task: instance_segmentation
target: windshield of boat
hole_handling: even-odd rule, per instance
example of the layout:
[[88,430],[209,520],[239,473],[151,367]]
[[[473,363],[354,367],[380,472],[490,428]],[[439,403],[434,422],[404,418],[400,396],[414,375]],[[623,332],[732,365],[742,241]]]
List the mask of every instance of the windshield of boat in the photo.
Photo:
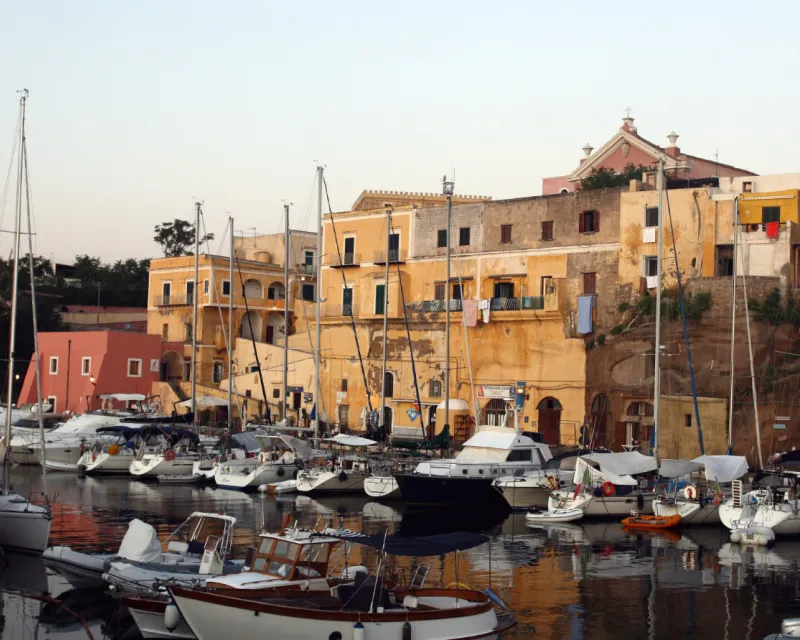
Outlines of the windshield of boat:
[[571,456],[560,458],[554,458],[548,461],[545,465],[545,469],[552,470],[566,470],[571,471],[575,469],[575,468],[578,457],[578,455]]
[[252,569],[278,578],[289,580],[294,578],[296,574],[304,578],[322,577],[326,574],[331,544],[313,544],[309,543],[301,544],[282,539],[263,538],[259,547]]
[[222,542],[218,548],[221,554],[225,555],[229,550],[232,541],[227,534],[229,521],[219,518],[214,518],[206,516],[195,516],[190,518],[177,529],[162,546],[166,552],[170,540],[188,543],[190,553],[201,553],[207,539],[211,536],[217,536]]

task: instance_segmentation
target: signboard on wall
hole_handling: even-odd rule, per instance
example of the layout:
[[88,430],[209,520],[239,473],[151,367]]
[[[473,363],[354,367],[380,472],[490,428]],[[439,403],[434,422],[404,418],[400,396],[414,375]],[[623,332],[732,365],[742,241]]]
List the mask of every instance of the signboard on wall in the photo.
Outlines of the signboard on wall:
[[150,362],[150,371],[155,373],[159,372],[159,363],[160,363],[159,359],[151,359]]
[[511,386],[483,385],[478,385],[478,397],[483,398],[493,398],[508,400],[513,400],[515,395],[515,387]]

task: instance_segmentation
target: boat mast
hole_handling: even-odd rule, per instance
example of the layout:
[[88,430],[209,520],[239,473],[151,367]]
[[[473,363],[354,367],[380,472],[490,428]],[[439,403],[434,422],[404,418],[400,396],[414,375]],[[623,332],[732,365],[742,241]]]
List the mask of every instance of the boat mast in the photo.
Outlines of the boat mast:
[[289,349],[288,345],[289,327],[289,294],[290,290],[289,283],[290,238],[289,212],[290,204],[284,203],[285,225],[284,277],[285,283],[284,308],[284,333],[283,356],[283,391],[280,412],[280,416],[284,423],[287,419],[288,409],[287,397],[288,393],[288,361]]
[[196,404],[196,376],[197,344],[198,300],[197,290],[199,274],[199,250],[200,228],[201,202],[195,202],[195,240],[194,263],[194,284],[192,290],[193,315],[192,334],[192,350],[191,367],[192,371],[191,382],[191,404],[192,418],[195,425],[197,425]]
[[322,197],[324,185],[323,180],[323,166],[318,164],[317,169],[318,195],[317,246],[316,255],[316,281],[315,285],[316,299],[316,323],[315,388],[314,400],[315,408],[313,426],[316,438],[320,437],[320,431],[319,427],[321,411],[320,392],[321,388],[320,381],[321,335],[321,296],[322,274]]
[[[9,339],[7,404],[6,411],[4,464],[10,462],[12,412],[14,373],[14,363],[16,331],[16,318],[18,291],[19,258],[20,242],[20,228],[22,205],[23,173],[24,165],[25,110],[28,92],[23,90],[20,98],[19,163],[17,181],[15,218],[14,219],[14,230],[12,291]],[[7,491],[7,482],[4,482],[4,491]]]
[[228,408],[228,415],[227,422],[228,432],[232,433],[233,419],[232,411],[233,407],[232,391],[233,383],[233,349],[234,345],[233,326],[234,303],[233,288],[234,262],[234,219],[229,216],[230,238],[229,282],[228,328],[228,396],[227,400]]
[[381,397],[381,411],[379,423],[384,436],[388,434],[385,433],[386,386],[387,362],[387,342],[388,320],[388,301],[389,279],[390,248],[391,220],[392,209],[390,204],[386,204],[386,248],[384,280],[383,329],[382,352],[382,374]]
[[738,231],[738,197],[734,197],[733,212],[733,269],[731,333],[730,350],[730,385],[729,398],[728,421],[728,454],[732,454],[732,430],[733,420],[734,398],[735,374],[734,370],[735,364],[735,353],[734,349],[735,343],[736,294],[737,267]]
[[446,294],[445,339],[445,378],[444,382],[445,390],[445,426],[449,431],[450,419],[450,324],[451,285],[450,281],[451,275],[451,227],[452,205],[452,197],[454,190],[454,181],[448,181],[445,174],[443,178],[443,193],[447,199],[446,230],[446,237],[447,241],[446,252],[446,279],[445,288]]
[[659,457],[659,428],[661,381],[660,361],[661,345],[661,303],[663,242],[663,177],[664,165],[663,158],[659,158],[658,165],[657,185],[658,193],[658,216],[657,259],[655,329],[654,381],[654,438],[653,455],[658,463]]

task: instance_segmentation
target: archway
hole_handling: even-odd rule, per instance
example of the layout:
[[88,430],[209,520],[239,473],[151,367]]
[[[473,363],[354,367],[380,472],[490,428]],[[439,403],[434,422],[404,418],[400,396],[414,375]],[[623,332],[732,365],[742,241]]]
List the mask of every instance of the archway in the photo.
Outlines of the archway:
[[266,338],[266,342],[270,344],[282,344],[285,336],[284,325],[284,318],[282,314],[272,313],[267,317]]
[[244,289],[245,297],[250,300],[258,299],[259,300],[263,298],[263,289],[262,284],[257,280],[253,279],[249,279],[244,282]]
[[654,412],[654,408],[652,403],[645,401],[635,401],[630,403],[626,410],[625,423],[625,448],[638,449],[644,452],[648,451],[650,447],[650,440],[653,434]]
[[245,339],[249,339],[258,341],[262,341],[262,320],[258,313],[249,310],[242,318],[240,326],[240,336]]
[[278,281],[274,281],[269,285],[267,294],[267,298],[271,300],[285,300],[285,287],[283,283]]
[[560,419],[562,408],[561,404],[556,398],[548,396],[541,400],[537,407],[538,411],[538,430],[542,435],[543,442],[549,445],[556,445],[560,444]]
[[483,410],[486,424],[493,426],[505,426],[506,421],[507,409],[506,402],[502,399],[494,398],[487,403]]
[[390,371],[386,371],[384,375],[383,393],[384,397],[388,398],[392,398],[394,394],[393,392],[394,384],[394,374]]
[[160,381],[164,382],[175,383],[179,382],[182,378],[183,374],[183,359],[181,355],[174,351],[168,351],[161,355],[160,364]]
[[604,393],[599,393],[594,399],[592,403],[589,426],[589,432],[585,437],[590,438],[587,442],[592,446],[608,446],[608,437],[607,426],[611,409],[611,404],[608,396]]

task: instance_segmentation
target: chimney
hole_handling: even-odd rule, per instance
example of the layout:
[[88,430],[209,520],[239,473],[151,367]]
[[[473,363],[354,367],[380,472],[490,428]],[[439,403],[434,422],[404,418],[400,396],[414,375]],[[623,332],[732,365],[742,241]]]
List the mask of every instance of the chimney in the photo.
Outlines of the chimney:
[[590,143],[587,142],[585,146],[583,148],[584,156],[580,161],[581,165],[588,160],[591,155],[593,148]]
[[631,133],[636,134],[638,130],[634,124],[634,118],[627,115],[623,120],[623,124],[621,129]]
[[668,138],[669,144],[666,150],[666,155],[674,159],[680,155],[680,149],[676,143],[679,136],[674,130],[666,136]]

